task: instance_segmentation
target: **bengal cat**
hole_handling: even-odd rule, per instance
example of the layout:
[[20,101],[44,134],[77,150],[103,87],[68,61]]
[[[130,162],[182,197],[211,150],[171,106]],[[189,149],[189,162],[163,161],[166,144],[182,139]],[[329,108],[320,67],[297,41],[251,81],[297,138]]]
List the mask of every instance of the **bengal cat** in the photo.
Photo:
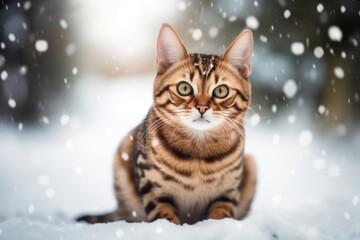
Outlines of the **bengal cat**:
[[193,223],[206,219],[217,219],[230,218],[241,219],[247,215],[254,195],[256,184],[256,169],[252,158],[244,155],[244,145],[245,141],[243,121],[250,101],[250,87],[249,76],[251,72],[251,59],[253,52],[253,37],[251,31],[244,29],[221,56],[204,54],[189,54],[179,36],[171,26],[163,24],[158,37],[156,66],[157,70],[153,92],[154,103],[144,121],[129,133],[119,146],[114,167],[114,184],[118,207],[114,213],[98,216],[87,216],[77,219],[93,223],[125,220],[129,222],[149,222],[159,219],[166,219],[176,224]]

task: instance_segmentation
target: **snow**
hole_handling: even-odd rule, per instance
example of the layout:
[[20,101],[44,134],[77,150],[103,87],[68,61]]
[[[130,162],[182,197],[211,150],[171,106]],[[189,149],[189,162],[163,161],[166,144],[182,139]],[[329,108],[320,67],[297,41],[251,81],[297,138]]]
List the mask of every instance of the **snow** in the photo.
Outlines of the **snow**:
[[31,7],[31,2],[30,1],[26,1],[23,6],[24,10],[29,10]]
[[66,20],[64,19],[60,19],[59,23],[60,25],[63,29],[67,29],[68,28],[68,24]]
[[343,35],[341,30],[338,26],[332,25],[334,26],[330,26],[328,30],[328,35],[331,40],[334,41],[340,42],[341,40]]
[[73,67],[72,72],[72,73],[74,76],[78,74],[78,68],[77,67]]
[[196,41],[200,40],[203,34],[202,33],[201,29],[197,28],[198,29],[194,29],[192,32],[192,38]]
[[322,47],[321,46],[317,46],[316,48],[315,46],[314,53],[314,54],[316,58],[320,58],[324,55],[324,51]]
[[4,81],[7,79],[8,75],[7,71],[3,70],[1,73],[1,79]]
[[251,15],[251,16],[246,17],[245,22],[247,27],[254,30],[258,29],[259,25],[259,21],[256,17]]
[[326,110],[325,106],[321,105],[318,107],[318,111],[320,114],[324,114]]
[[129,156],[128,153],[124,152],[122,152],[121,155],[122,160],[127,161],[129,160]]
[[228,22],[235,22],[237,20],[237,16],[235,15],[231,15],[233,16],[229,16],[228,20],[230,21]]
[[355,195],[352,200],[352,202],[353,206],[357,206],[359,202],[359,197]]
[[291,52],[295,55],[302,55],[304,52],[305,48],[303,43],[299,42],[295,42],[291,44]]
[[310,145],[311,141],[312,143],[313,136],[311,131],[309,130],[304,130],[300,133],[299,138],[299,144],[302,146],[306,146]]
[[286,81],[283,87],[283,91],[286,97],[289,98],[293,98],[295,95],[297,91],[297,85],[295,81],[292,79],[290,79]]
[[334,73],[336,77],[340,79],[344,78],[345,74],[343,69],[340,67],[338,66],[334,68]]
[[255,113],[250,117],[250,122],[251,126],[255,126],[259,124],[260,120],[260,118],[259,114]]
[[16,39],[16,37],[14,33],[9,33],[8,38],[11,42],[14,42]]
[[185,11],[187,7],[185,2],[181,1],[177,2],[177,7],[179,11]]
[[267,41],[267,37],[263,35],[259,35],[261,36],[259,37],[261,42],[266,43]]
[[27,66],[24,65],[19,68],[19,72],[21,75],[25,75],[26,74],[28,70]]
[[39,52],[46,52],[48,49],[48,42],[46,40],[42,39],[38,39],[35,43],[35,49]]
[[8,104],[10,108],[15,108],[16,106],[16,102],[13,98],[9,98],[8,100]]
[[60,121],[62,125],[66,125],[70,122],[70,118],[67,114],[63,114],[65,115],[62,115]]
[[219,29],[216,27],[214,26],[210,28],[208,33],[210,38],[215,38],[217,37],[219,33]]
[[291,14],[290,10],[286,9],[284,12],[284,18],[288,19],[291,15]]
[[66,48],[66,52],[67,56],[72,56],[76,51],[76,45],[73,43],[69,43]]
[[324,9],[324,8],[323,4],[319,3],[317,6],[317,10],[320,14]]
[[[66,109],[67,115],[71,117],[67,128],[58,121],[64,114],[55,112],[51,115],[42,117],[42,122],[47,123],[38,128],[25,127],[21,132],[16,128],[0,128],[0,191],[2,195],[0,202],[0,239],[13,240],[61,239],[66,240],[99,239],[174,239],[256,239],[326,239],[353,240],[360,239],[359,183],[359,129],[353,127],[347,131],[355,135],[341,137],[337,131],[324,135],[317,129],[305,103],[302,112],[295,113],[291,107],[286,110],[278,109],[276,119],[272,119],[271,125],[259,119],[270,117],[250,110],[245,123],[247,130],[246,152],[252,154],[256,161],[258,172],[258,187],[251,213],[247,218],[241,221],[230,219],[203,221],[193,225],[177,226],[165,220],[159,220],[152,223],[128,223],[121,221],[105,224],[86,225],[77,223],[72,219],[86,213],[101,213],[110,211],[116,207],[112,183],[112,165],[117,145],[130,129],[143,119],[151,104],[151,91],[153,75],[142,75],[110,81],[100,81],[100,77],[82,76],[71,86],[77,94],[71,95],[66,99],[70,106]],[[74,116],[82,123],[76,128],[71,128]],[[251,118],[255,115],[258,122],[255,126],[251,126]],[[66,145],[69,140],[71,144],[70,152]],[[289,123],[288,118],[293,120]]]
[[341,6],[340,11],[342,12],[340,13],[345,13],[346,9],[345,6]]

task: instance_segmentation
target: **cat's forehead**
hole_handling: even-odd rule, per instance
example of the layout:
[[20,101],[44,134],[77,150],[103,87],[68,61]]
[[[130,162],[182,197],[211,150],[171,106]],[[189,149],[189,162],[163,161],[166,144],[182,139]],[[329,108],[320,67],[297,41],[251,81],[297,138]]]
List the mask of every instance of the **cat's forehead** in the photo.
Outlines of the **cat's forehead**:
[[208,79],[213,71],[216,69],[216,65],[219,59],[219,56],[211,54],[203,54],[193,53],[195,54],[190,54],[190,60],[193,67],[199,71],[199,74],[202,78],[204,80]]

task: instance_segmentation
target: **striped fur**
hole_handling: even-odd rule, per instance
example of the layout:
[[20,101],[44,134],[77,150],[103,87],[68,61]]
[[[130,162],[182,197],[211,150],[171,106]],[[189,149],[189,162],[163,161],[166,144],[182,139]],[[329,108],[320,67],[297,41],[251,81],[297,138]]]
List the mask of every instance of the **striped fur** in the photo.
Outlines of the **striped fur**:
[[[127,135],[119,146],[114,166],[114,182],[116,197],[118,201],[118,209],[113,213],[100,216],[86,216],[79,219],[93,223],[113,221],[122,219],[130,222],[149,221],[164,218],[176,224],[191,223],[210,218],[215,219],[229,218],[242,219],[247,215],[255,192],[256,172],[254,162],[251,157],[244,155],[244,144],[245,140],[243,122],[250,100],[250,83],[248,79],[251,70],[252,36],[250,31],[242,32],[221,56],[201,54],[189,54],[177,34],[170,26],[165,24],[160,31],[158,43],[157,74],[154,85],[154,103],[144,121]],[[225,84],[228,91],[225,97],[219,99],[214,92],[216,87]],[[187,82],[185,90],[191,85],[192,93],[184,97],[178,89],[181,82]]]

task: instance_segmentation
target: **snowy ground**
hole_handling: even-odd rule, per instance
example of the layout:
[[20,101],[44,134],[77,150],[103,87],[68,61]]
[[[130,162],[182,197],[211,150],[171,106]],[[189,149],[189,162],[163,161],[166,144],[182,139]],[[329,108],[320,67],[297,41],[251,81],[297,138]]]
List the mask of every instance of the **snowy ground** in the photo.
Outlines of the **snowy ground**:
[[118,222],[107,224],[88,225],[75,223],[72,219],[84,213],[97,213],[111,211],[116,205],[112,189],[112,161],[116,147],[122,137],[144,117],[151,102],[153,76],[146,75],[105,82],[92,77],[85,77],[76,85],[70,86],[75,90],[66,98],[66,102],[60,102],[58,106],[66,106],[62,112],[56,111],[50,116],[43,116],[43,127],[36,129],[23,125],[19,129],[0,128],[0,239],[65,239],[198,239],[360,239],[360,158],[360,130],[355,128],[346,130],[352,132],[351,136],[341,136],[335,131],[326,135],[319,133],[308,114],[297,115],[295,123],[289,123],[287,113],[283,113],[269,125],[263,119],[257,124],[256,117],[251,118],[250,111],[247,126],[247,151],[255,156],[258,165],[259,179],[257,194],[250,216],[241,222],[229,219],[218,221],[212,220],[201,222],[195,225],[177,226],[163,220],[152,223],[134,223]]

